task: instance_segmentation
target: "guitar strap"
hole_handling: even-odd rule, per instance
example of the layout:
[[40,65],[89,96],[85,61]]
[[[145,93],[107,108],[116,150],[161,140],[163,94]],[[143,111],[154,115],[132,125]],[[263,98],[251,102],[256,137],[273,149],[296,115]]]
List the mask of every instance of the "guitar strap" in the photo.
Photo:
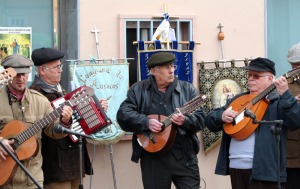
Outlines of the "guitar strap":
[[15,120],[18,120],[18,118],[20,114],[21,111],[22,115],[21,119],[23,122],[24,117],[23,113],[25,109],[22,107],[22,104],[21,99],[19,100],[17,98],[15,99],[19,101],[19,113],[18,116],[15,116],[15,114],[13,110],[12,98],[13,98],[10,92],[8,87],[6,87],[6,90],[9,104],[11,108],[13,116]]
[[11,95],[9,91],[9,88],[7,87],[6,86],[6,90],[8,98],[9,105],[12,106],[12,102]]

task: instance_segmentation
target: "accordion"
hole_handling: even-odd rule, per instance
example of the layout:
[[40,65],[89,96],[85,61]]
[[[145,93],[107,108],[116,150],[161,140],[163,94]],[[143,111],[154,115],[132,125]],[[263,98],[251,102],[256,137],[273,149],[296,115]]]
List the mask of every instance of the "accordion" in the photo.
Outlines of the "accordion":
[[[76,132],[88,135],[92,134],[101,130],[105,128],[112,123],[110,119],[108,118],[99,101],[95,95],[94,95],[88,99],[86,103],[81,103],[78,105],[73,107],[72,123],[71,130],[75,131]],[[54,108],[57,108],[66,101],[70,99],[73,95],[75,93],[80,90],[84,87],[88,87],[86,86],[82,86],[65,95],[64,96],[53,101],[51,103]],[[69,134],[70,137],[73,142],[77,142],[78,140],[77,136]]]

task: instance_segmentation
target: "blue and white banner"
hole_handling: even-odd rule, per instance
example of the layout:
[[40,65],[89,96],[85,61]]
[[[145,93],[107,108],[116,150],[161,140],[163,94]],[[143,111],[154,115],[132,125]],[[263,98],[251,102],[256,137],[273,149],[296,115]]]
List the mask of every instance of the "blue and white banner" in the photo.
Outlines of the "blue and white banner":
[[[175,75],[179,78],[177,79],[187,81],[191,83],[193,82],[193,76],[192,72],[193,68],[193,51],[189,50],[185,51],[183,51],[170,50],[166,52],[169,52],[174,54],[176,58],[176,63],[175,61],[174,65],[177,65],[177,69],[175,71]],[[148,78],[150,74],[150,71],[146,65],[147,62],[153,53],[164,52],[161,50],[152,50],[150,51],[139,51],[139,58],[140,74],[140,79],[143,80]]]
[[104,98],[105,99],[109,98],[108,102],[109,106],[108,108],[107,115],[111,120],[112,124],[106,128],[96,133],[92,134],[94,138],[96,137],[99,144],[110,144],[118,142],[121,137],[126,133],[121,129],[116,121],[116,114],[118,109],[120,105],[126,97],[129,85],[129,66],[127,63],[121,64],[94,64],[74,65],[70,65],[70,72],[73,73],[71,80],[74,89],[84,85],[94,88],[94,92],[98,99]]
[[188,44],[188,50],[177,50],[178,46],[178,42],[176,41],[172,41],[170,45],[171,49],[162,49],[161,42],[157,40],[154,43],[155,50],[145,50],[145,46],[144,41],[139,41],[138,44],[138,56],[139,76],[139,80],[143,80],[148,78],[150,74],[150,71],[146,65],[148,60],[150,59],[151,55],[160,52],[169,52],[174,54],[176,58],[174,65],[177,65],[177,69],[175,70],[175,74],[178,78],[180,80],[187,81],[191,83],[193,82],[193,52],[195,43],[191,40]]

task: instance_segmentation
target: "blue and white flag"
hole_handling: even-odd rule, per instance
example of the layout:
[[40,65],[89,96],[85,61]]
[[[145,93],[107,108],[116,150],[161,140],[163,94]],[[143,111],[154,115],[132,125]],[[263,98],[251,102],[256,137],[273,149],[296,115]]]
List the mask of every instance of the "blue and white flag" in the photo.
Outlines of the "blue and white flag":
[[127,92],[129,85],[129,68],[128,64],[123,63],[121,64],[97,64],[71,65],[70,67],[70,71],[73,75],[71,79],[73,82],[75,88],[85,85],[94,88],[94,92],[98,99],[104,98],[105,99],[109,98],[108,103],[109,105],[107,113],[107,116],[111,119],[112,123],[111,125],[100,131],[91,135],[96,138],[96,142],[99,144],[110,144],[118,142],[125,133],[118,124],[116,120],[116,114],[118,109],[120,105],[126,97]]

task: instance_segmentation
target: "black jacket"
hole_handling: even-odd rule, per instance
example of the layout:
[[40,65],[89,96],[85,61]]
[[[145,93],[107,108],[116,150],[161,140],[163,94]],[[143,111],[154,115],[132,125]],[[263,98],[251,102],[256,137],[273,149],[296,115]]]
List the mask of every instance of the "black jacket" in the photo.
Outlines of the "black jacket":
[[[138,82],[131,86],[127,94],[127,98],[123,101],[117,113],[117,120],[121,128],[125,131],[129,132],[133,132],[132,144],[133,146],[133,151],[131,161],[138,162],[142,152],[142,148],[138,143],[136,134],[146,132],[144,131],[149,131],[148,126],[149,118],[147,117],[149,108],[151,107],[151,105],[153,94],[153,85],[151,82],[150,76],[148,79]],[[178,127],[180,130],[179,134],[188,136],[190,143],[189,145],[187,141],[184,145],[187,149],[191,149],[191,144],[195,154],[197,154],[199,150],[199,141],[196,135],[197,132],[204,128],[204,121],[205,115],[202,109],[197,109],[194,113],[186,115],[186,119],[184,124],[182,127]],[[187,82],[176,80],[173,82],[177,82],[175,89],[171,96],[172,100],[173,109],[179,108],[192,99],[197,95],[197,91],[193,85]]]

